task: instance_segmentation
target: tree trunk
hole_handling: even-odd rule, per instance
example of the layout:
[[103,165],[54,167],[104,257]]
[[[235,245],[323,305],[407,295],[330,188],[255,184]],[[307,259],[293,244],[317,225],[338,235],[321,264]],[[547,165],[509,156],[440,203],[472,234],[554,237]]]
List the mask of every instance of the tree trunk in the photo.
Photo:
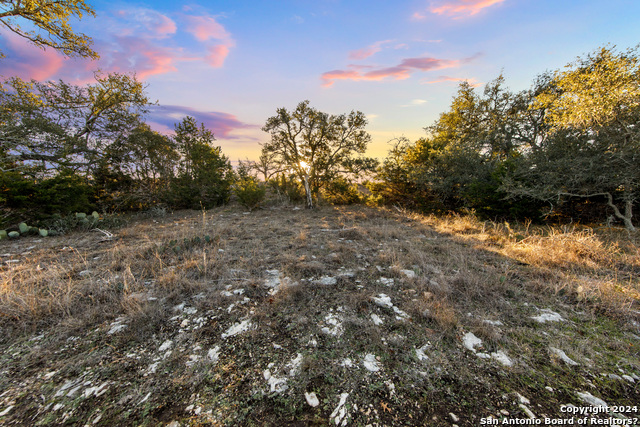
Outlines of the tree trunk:
[[312,196],[308,180],[308,175],[306,174],[304,175],[305,191],[307,203],[307,207],[308,209],[312,209],[314,208],[313,203]]

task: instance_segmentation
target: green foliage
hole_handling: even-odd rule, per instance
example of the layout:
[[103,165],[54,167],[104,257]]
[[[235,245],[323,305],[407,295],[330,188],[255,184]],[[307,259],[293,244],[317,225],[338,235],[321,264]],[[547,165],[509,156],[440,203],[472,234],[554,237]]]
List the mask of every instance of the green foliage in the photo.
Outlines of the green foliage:
[[[66,0],[22,1],[10,0],[0,2],[0,24],[12,32],[25,38],[35,45],[41,48],[52,47],[67,56],[75,56],[93,59],[99,58],[97,53],[91,49],[92,39],[83,33],[75,33],[69,24],[69,18],[80,19],[85,15],[96,16],[93,8],[82,0]],[[28,22],[27,31],[15,22],[23,19]]]
[[176,125],[175,144],[182,157],[177,174],[171,181],[169,189],[163,198],[171,207],[180,208],[200,209],[202,207],[208,208],[227,203],[231,194],[231,186],[233,179],[233,171],[228,158],[221,153],[220,147],[211,146],[215,139],[212,133],[202,125],[198,127],[194,118],[186,117],[182,122]]
[[263,202],[265,198],[266,192],[265,184],[257,180],[258,179],[245,173],[240,173],[233,186],[233,192],[238,197],[238,201],[245,207],[251,211],[259,207]]
[[568,65],[565,69],[554,72],[545,85],[540,87],[531,108],[544,109],[548,133],[538,148],[527,154],[521,165],[506,182],[505,191],[515,196],[526,195],[556,205],[569,197],[604,202],[618,219],[622,221],[628,230],[635,230],[632,220],[634,207],[640,200],[640,70],[640,56],[637,48],[620,53],[612,49],[602,48],[595,52]]
[[48,176],[52,170],[60,170],[66,167],[87,175],[91,174],[108,152],[108,147],[114,142],[126,137],[140,122],[140,117],[149,103],[142,84],[132,75],[112,73],[105,75],[96,74],[94,83],[83,86],[72,85],[63,81],[52,82],[25,82],[17,78],[12,78],[4,82],[5,91],[0,91],[0,137],[3,141],[3,150],[0,154],[12,157],[0,159],[4,163],[10,161],[23,170],[35,176]]
[[29,221],[43,219],[55,213],[66,214],[76,211],[92,210],[93,188],[85,179],[68,170],[64,170],[52,178],[41,180],[35,180],[22,176],[17,172],[0,172],[0,193],[6,208],[13,212],[8,220],[10,224],[11,219],[20,218]]
[[290,169],[301,182],[307,181],[309,185],[305,190],[309,207],[313,207],[311,194],[316,195],[321,187],[335,178],[356,153],[364,153],[371,137],[364,129],[367,123],[365,115],[361,112],[350,112],[349,114],[331,115],[309,107],[309,101],[302,101],[291,113],[284,108],[279,108],[276,115],[269,118],[262,130],[271,134],[271,140],[263,145],[262,155],[278,164]]
[[357,185],[349,181],[343,177],[338,177],[326,184],[323,190],[323,197],[327,202],[338,205],[345,205],[363,202],[363,197],[358,189]]
[[300,182],[295,176],[291,175],[287,176],[286,174],[282,173],[277,175],[268,181],[269,187],[277,194],[285,197],[291,202],[295,203],[303,201],[305,196],[305,192],[304,188]]

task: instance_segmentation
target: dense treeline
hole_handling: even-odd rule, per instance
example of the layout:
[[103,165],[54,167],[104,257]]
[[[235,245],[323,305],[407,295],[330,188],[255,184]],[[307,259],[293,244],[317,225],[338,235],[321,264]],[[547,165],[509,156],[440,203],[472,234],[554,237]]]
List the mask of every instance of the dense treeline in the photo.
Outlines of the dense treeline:
[[380,182],[373,189],[387,201],[433,211],[471,209],[486,217],[496,218],[537,219],[542,216],[559,215],[585,221],[617,220],[633,231],[633,209],[638,207],[640,184],[640,73],[638,48],[617,52],[611,48],[603,48],[568,65],[564,69],[540,75],[529,89],[515,94],[506,88],[502,76],[487,84],[481,94],[467,83],[461,84],[448,111],[442,113],[437,121],[426,128],[427,136],[413,143],[405,140],[398,141],[379,171]]
[[40,219],[48,215],[90,211],[96,209],[106,211],[139,210],[162,204],[176,208],[196,208],[216,206],[229,201],[233,173],[230,162],[213,143],[215,139],[212,133],[189,116],[175,125],[175,134],[170,137],[154,131],[142,120],[150,103],[140,82],[127,74],[110,74],[96,77],[95,82],[84,86],[77,86],[62,82],[27,82],[14,78],[5,81],[0,96],[0,196],[5,221],[24,219]]
[[539,219],[557,216],[586,221],[617,220],[633,231],[633,209],[638,207],[640,176],[640,72],[637,48],[618,53],[614,48],[602,48],[560,70],[539,75],[530,89],[515,93],[507,89],[502,75],[480,90],[462,82],[447,111],[426,128],[426,136],[417,141],[397,140],[384,162],[362,156],[370,140],[363,112],[331,115],[313,109],[306,100],[290,111],[280,107],[262,128],[270,137],[257,161],[243,161],[235,171],[215,143],[214,134],[190,116],[175,124],[175,133],[169,137],[153,130],[143,121],[150,103],[143,84],[129,74],[96,75],[94,82],[81,87],[63,82],[26,82],[17,78],[6,79],[0,88],[0,195],[2,228],[20,220],[44,219],[51,215],[85,211],[130,211],[162,206],[174,209],[211,207],[228,202],[233,192],[248,209],[258,208],[268,194],[314,206],[320,199],[333,204],[361,202],[397,204],[429,212],[470,211],[491,219]]

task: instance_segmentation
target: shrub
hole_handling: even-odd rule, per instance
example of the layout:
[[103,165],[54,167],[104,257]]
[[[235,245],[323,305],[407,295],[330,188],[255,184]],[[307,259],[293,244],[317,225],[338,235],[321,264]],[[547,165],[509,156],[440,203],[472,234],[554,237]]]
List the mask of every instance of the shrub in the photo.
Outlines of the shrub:
[[252,176],[246,176],[238,179],[233,186],[233,190],[239,201],[242,205],[251,211],[261,205],[264,200],[266,192],[265,185]]

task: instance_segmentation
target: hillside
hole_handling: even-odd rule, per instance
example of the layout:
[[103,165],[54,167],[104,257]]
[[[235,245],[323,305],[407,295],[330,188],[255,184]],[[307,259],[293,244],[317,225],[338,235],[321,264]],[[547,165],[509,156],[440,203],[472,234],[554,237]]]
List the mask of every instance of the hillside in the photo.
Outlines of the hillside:
[[[517,420],[550,418],[565,422],[584,417],[640,423],[640,257],[638,235],[611,229],[532,227],[480,222],[470,217],[425,217],[393,209],[326,206],[310,211],[285,204],[248,213],[236,206],[133,218],[110,237],[96,231],[45,238],[28,237],[0,243],[2,289],[0,296],[0,423],[7,425],[256,425],[467,426]],[[568,412],[606,403],[610,412],[572,416]]]

